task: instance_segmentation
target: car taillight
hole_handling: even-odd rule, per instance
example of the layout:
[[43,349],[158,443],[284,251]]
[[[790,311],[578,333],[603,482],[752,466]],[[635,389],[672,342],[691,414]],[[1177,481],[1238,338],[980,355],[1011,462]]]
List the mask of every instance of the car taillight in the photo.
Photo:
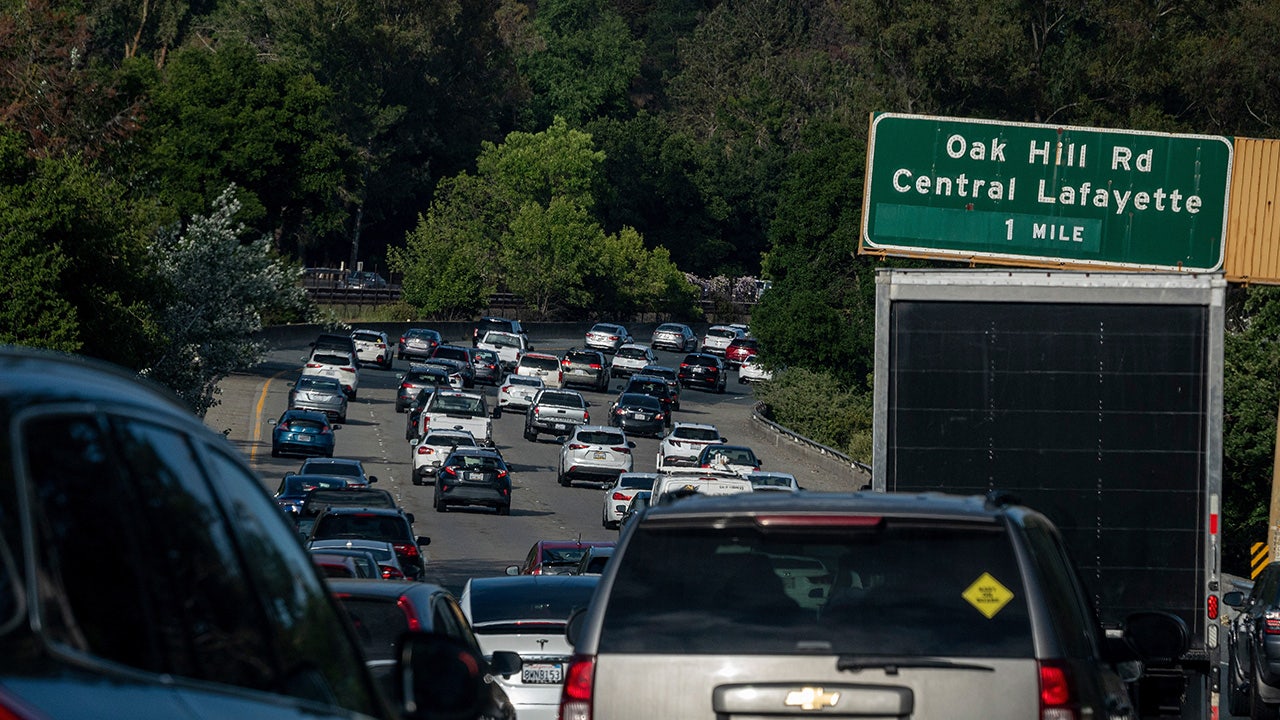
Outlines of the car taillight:
[[501,479],[505,478],[509,475],[507,470],[500,470],[497,474],[496,478]]
[[451,466],[441,468],[441,472],[447,474],[451,476],[456,476],[457,473],[455,468]]
[[424,455],[429,455],[434,454],[434,450],[432,448],[424,446],[419,446],[417,450],[417,454]]
[[613,447],[610,449],[619,453],[626,454],[630,454],[630,448],[623,446]]
[[400,597],[397,601],[397,605],[404,614],[406,618],[408,626],[407,630],[414,631],[421,630],[421,623],[411,603],[405,597]]
[[596,370],[602,369],[602,365],[598,363],[591,363],[589,366],[591,369]]
[[1264,614],[1263,621],[1264,621],[1263,628],[1265,634],[1270,635],[1280,635],[1280,612],[1272,610]]
[[566,367],[570,364],[570,360],[566,358],[561,360],[561,363],[562,367]]
[[322,365],[318,363],[314,363],[308,362],[310,363],[307,363],[306,367],[311,368],[318,368],[322,367]]
[[1218,619],[1219,611],[1219,598],[1215,595],[1209,595],[1207,601],[1207,619],[1214,620]]
[[320,434],[323,435],[331,434],[331,430],[330,427],[325,426],[327,427],[321,427],[320,430]]
[[562,720],[591,720],[593,709],[593,690],[595,657],[586,655],[574,655],[570,661],[562,691],[558,717]]
[[406,337],[402,336],[399,339],[399,344],[403,346],[406,342]]
[[590,412],[588,411],[583,411],[583,417],[584,423],[590,424]]
[[1073,701],[1070,677],[1068,671],[1064,665],[1048,661],[1040,661],[1039,666],[1040,696],[1040,720],[1076,720],[1077,714]]
[[392,566],[380,566],[383,579],[403,579],[404,577],[403,573],[398,569]]
[[683,363],[680,364],[680,369],[685,370],[689,368],[689,364],[681,362]]
[[418,548],[412,544],[394,544],[393,546],[397,554],[412,558],[418,557],[419,553]]
[[627,411],[626,410],[625,408],[619,407],[614,410],[614,414],[617,415],[625,415]]
[[579,450],[586,449],[590,446],[582,443],[569,443],[569,449],[574,450]]
[[403,382],[400,386],[401,390],[413,390],[413,385],[408,382]]
[[654,416],[656,420],[664,420],[665,418],[665,414],[663,413],[658,413]]

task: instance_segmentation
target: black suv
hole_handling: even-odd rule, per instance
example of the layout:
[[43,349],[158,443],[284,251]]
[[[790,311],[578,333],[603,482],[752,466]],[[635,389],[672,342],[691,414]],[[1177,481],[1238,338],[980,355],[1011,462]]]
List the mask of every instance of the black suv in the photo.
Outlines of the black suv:
[[1223,603],[1240,611],[1229,627],[1227,644],[1228,670],[1225,681],[1229,714],[1256,718],[1277,718],[1280,702],[1280,562],[1273,562],[1261,571],[1247,597],[1242,591],[1232,591],[1223,595]]
[[721,393],[725,392],[727,381],[727,370],[724,362],[720,357],[707,353],[690,353],[682,360],[677,371],[680,387],[688,387],[695,386]]
[[[993,498],[865,493],[744,493],[668,500],[638,513],[626,526],[588,610],[571,618],[569,636],[576,653],[565,675],[560,716],[626,720],[669,717],[794,717],[803,714],[915,718],[1130,718],[1136,713],[1123,680],[1135,677],[1146,648],[1183,651],[1188,643],[1185,623],[1172,614],[1146,613],[1131,617],[1122,638],[1106,639],[1055,527],[1040,513]],[[620,693],[640,676],[663,693]]]
[[440,367],[418,363],[414,363],[400,379],[395,405],[396,412],[401,413],[418,403],[421,391],[433,392],[438,389],[451,389],[453,385],[449,381],[448,371]]
[[480,340],[490,331],[506,332],[526,336],[527,340],[527,334],[519,321],[500,317],[486,316],[480,318],[473,327],[472,340],[472,347],[477,346]]
[[425,572],[425,563],[418,547],[431,544],[430,537],[414,535],[412,525],[413,519],[400,508],[370,507],[341,507],[329,506],[321,513],[313,525],[308,541],[344,538],[358,538],[388,542],[393,545],[406,577],[413,580],[420,580]]
[[[405,697],[382,696],[363,662],[359,641],[294,532],[250,466],[221,434],[211,431],[169,391],[138,380],[135,373],[73,356],[0,346],[0,500],[0,717],[46,719],[101,717],[178,720],[236,716],[296,720],[319,720],[368,716],[388,720],[455,711],[457,697],[484,693],[486,665],[477,653],[432,635],[406,635],[392,671],[404,679]],[[472,689],[439,680],[439,670],[428,665],[460,654],[470,657],[452,667]]]

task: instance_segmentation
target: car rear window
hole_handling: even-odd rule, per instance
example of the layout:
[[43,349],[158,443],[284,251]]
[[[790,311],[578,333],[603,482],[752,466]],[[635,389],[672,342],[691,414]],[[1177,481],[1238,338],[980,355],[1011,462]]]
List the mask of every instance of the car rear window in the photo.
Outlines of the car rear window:
[[447,446],[451,447],[464,446],[476,446],[474,438],[470,436],[465,436],[449,433],[431,433],[425,439],[424,444],[434,446]]
[[627,359],[646,359],[646,354],[644,348],[637,348],[623,347],[617,352],[616,357]]
[[571,351],[566,354],[566,359],[571,362],[590,363],[600,363],[600,356],[595,353],[579,351]]
[[370,332],[355,332],[352,336],[354,340],[364,342],[381,342],[382,340],[381,336],[376,333]]
[[661,410],[661,402],[656,398],[650,395],[638,393],[624,393],[619,399],[618,404],[627,407],[640,407],[652,410]]
[[407,613],[397,604],[397,598],[358,598],[338,594],[341,603],[347,612],[368,660],[389,660],[395,657],[395,646],[401,635],[409,630]]
[[718,441],[720,438],[716,429],[684,426],[675,428],[671,434],[675,438],[685,440],[708,441]]
[[584,431],[577,434],[576,439],[579,442],[598,445],[621,445],[624,441],[624,437],[621,433],[604,431]]
[[507,384],[514,385],[520,385],[532,387],[539,387],[543,386],[543,381],[539,378],[517,375],[512,375],[507,378]]
[[[540,584],[535,590],[525,592],[501,585],[478,591],[475,584],[469,597],[472,624],[520,620],[541,620],[565,623],[573,610],[588,606],[594,592],[595,584],[587,582],[582,583]],[[477,633],[484,633],[483,629],[477,628]],[[585,551],[575,551],[581,556]]]
[[558,369],[560,364],[557,358],[550,356],[540,356],[526,355],[521,358],[519,364],[523,367],[527,367],[541,370],[554,371]]
[[733,330],[724,328],[711,328],[706,333],[708,337],[729,339],[730,338],[735,338],[739,335]]
[[329,354],[317,353],[312,356],[312,362],[320,363],[330,365],[350,365],[351,363],[349,356]]
[[623,488],[634,489],[632,488],[652,489],[655,481],[655,477],[648,475],[628,475],[624,474],[620,479],[619,485]]
[[584,400],[581,396],[574,393],[545,391],[538,396],[538,405],[545,405],[563,407],[580,408],[584,406]]
[[664,324],[657,328],[656,332],[665,333],[674,333],[678,334],[682,333],[682,327],[678,325]]
[[322,515],[313,529],[313,539],[328,539],[344,537],[372,539],[395,543],[406,543],[408,533],[404,521],[398,517],[387,515],[378,515],[370,513],[351,513],[349,514]]
[[793,517],[775,527],[744,520],[710,529],[705,522],[652,520],[636,528],[617,571],[607,605],[599,648],[601,653],[750,654],[840,655],[849,658],[885,656],[1033,658],[1031,631],[1022,583],[1011,542],[1003,525],[872,518],[860,526],[823,521],[799,522]]

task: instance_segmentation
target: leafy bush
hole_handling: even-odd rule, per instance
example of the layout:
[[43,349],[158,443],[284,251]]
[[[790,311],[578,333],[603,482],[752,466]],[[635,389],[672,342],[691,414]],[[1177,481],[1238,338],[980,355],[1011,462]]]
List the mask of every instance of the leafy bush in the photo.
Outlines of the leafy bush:
[[867,464],[871,462],[872,402],[871,393],[860,393],[843,386],[832,374],[801,368],[791,368],[777,373],[774,380],[757,385],[755,392],[757,398],[767,406],[769,417],[775,422],[814,441],[845,453],[854,459]]

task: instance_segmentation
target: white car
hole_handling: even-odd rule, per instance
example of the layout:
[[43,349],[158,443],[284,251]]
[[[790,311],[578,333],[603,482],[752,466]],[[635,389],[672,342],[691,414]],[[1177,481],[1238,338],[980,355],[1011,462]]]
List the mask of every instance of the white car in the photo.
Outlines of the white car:
[[489,331],[477,342],[476,347],[493,351],[498,355],[501,372],[511,372],[516,366],[521,356],[530,349],[528,343],[527,337],[517,333],[498,331]]
[[790,473],[774,471],[754,471],[745,476],[751,482],[755,491],[777,491],[792,492],[801,490],[796,477]]
[[626,377],[636,374],[647,365],[656,364],[657,359],[653,351],[648,346],[635,343],[630,343],[624,345],[617,350],[612,359],[610,367],[611,378]]
[[414,485],[428,484],[429,479],[434,478],[445,459],[452,450],[459,446],[475,447],[479,445],[471,431],[454,429],[437,429],[429,431],[421,440],[415,440],[411,443],[413,468],[412,481]]
[[513,374],[507,376],[498,389],[498,405],[505,410],[510,409],[525,410],[529,407],[538,391],[544,388],[545,384],[540,377],[533,377]]
[[622,517],[636,493],[645,490],[651,490],[659,477],[659,473],[641,472],[627,472],[619,475],[617,482],[612,487],[606,488],[602,513],[602,526],[607,529],[619,528]]
[[522,661],[520,669],[508,675],[495,674],[493,678],[512,703],[520,720],[556,720],[565,676],[573,650],[566,637],[567,620],[574,610],[589,605],[600,577],[596,575],[547,574],[472,578],[467,581],[459,598],[459,604],[485,656],[490,656],[497,651],[517,652]]
[[357,359],[361,365],[375,365],[384,369],[391,369],[393,362],[393,350],[387,334],[383,332],[365,329],[356,329],[350,334],[356,349]]
[[750,382],[761,382],[768,381],[773,379],[773,372],[764,368],[759,362],[757,356],[749,356],[743,360],[738,369],[738,383],[743,384]]
[[557,472],[558,483],[567,487],[575,480],[612,484],[621,473],[634,471],[632,451],[636,443],[628,439],[624,431],[616,427],[597,425],[578,425],[561,446]]
[[715,425],[698,423],[676,422],[668,434],[662,438],[656,458],[656,466],[659,471],[671,466],[698,467],[698,456],[707,445],[725,443],[726,439],[722,436]]
[[633,338],[625,327],[611,323],[596,323],[585,333],[584,342],[587,347],[609,353],[615,352],[624,345],[633,342]]
[[746,331],[739,326],[725,325],[714,325],[709,328],[704,336],[702,343],[702,352],[724,357],[728,345],[735,339],[746,337]]
[[349,400],[354,400],[357,396],[359,377],[356,361],[351,354],[331,348],[320,348],[312,351],[301,372],[302,375],[316,375],[334,378],[340,382]]
[[550,354],[533,352],[523,354],[515,367],[515,374],[541,378],[547,388],[563,388],[563,372],[560,358]]

